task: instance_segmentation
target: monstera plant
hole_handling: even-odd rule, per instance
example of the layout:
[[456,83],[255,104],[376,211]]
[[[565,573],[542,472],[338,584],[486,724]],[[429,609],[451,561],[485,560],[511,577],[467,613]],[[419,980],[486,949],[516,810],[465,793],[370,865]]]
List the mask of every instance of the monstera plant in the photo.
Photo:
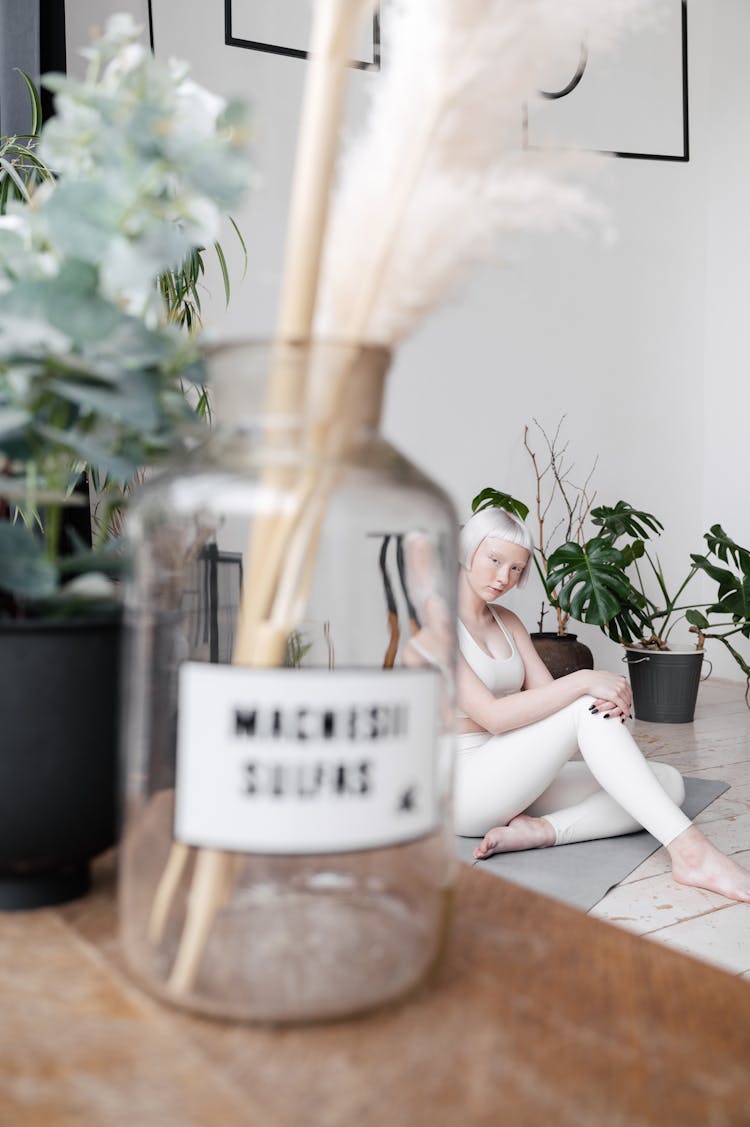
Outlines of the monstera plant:
[[[569,542],[559,547],[550,557],[549,581],[555,584],[560,605],[575,619],[598,626],[615,641],[656,653],[676,649],[670,641],[676,624],[684,620],[696,640],[695,648],[701,652],[707,639],[720,642],[732,656],[750,685],[750,663],[737,646],[739,638],[750,639],[750,550],[739,545],[716,523],[704,535],[707,552],[690,554],[690,566],[681,582],[670,590],[659,558],[650,543],[664,528],[656,517],[620,500],[612,507],[602,506],[592,510],[591,520],[601,531],[583,544]],[[715,597],[708,602],[689,602],[685,591],[700,574],[716,583]]]

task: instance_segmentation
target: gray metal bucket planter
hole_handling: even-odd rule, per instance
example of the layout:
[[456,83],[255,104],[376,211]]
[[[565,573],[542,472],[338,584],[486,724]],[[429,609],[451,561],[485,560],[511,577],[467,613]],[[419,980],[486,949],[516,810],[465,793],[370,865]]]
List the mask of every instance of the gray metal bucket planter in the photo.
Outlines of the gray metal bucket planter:
[[675,649],[660,651],[648,651],[635,647],[627,647],[624,659],[627,665],[633,692],[635,717],[639,720],[668,723],[687,723],[693,721],[704,656],[704,652],[693,648]]

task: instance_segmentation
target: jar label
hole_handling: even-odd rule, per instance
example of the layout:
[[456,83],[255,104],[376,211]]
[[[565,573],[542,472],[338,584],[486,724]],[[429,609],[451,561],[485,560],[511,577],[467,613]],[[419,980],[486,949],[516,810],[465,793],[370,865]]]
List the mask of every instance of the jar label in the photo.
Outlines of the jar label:
[[187,662],[180,667],[175,826],[175,837],[188,844],[235,851],[285,854],[347,851],[388,846],[419,838],[435,830],[440,822],[438,775],[440,753],[438,731],[439,674],[433,670],[344,670],[256,669],[227,665]]

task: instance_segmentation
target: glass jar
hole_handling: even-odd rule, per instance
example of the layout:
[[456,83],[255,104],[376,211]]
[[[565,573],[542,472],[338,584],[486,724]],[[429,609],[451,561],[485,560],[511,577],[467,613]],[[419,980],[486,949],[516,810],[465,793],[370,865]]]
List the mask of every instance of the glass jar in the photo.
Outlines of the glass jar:
[[220,346],[208,357],[215,412],[207,441],[182,463],[144,486],[127,519],[134,570],[126,590],[125,791],[119,877],[120,934],[128,965],[144,985],[164,999],[213,1016],[274,1022],[328,1019],[350,1015],[397,999],[423,982],[438,959],[446,937],[456,866],[450,811],[454,698],[456,516],[444,493],[377,433],[389,354],[385,350],[333,343],[295,344],[245,342]]

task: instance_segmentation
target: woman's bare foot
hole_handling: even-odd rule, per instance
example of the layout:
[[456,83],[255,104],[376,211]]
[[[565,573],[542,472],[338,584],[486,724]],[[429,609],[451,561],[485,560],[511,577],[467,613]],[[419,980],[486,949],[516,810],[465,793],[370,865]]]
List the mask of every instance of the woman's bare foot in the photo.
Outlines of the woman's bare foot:
[[720,851],[695,827],[691,827],[682,833],[667,846],[672,862],[672,876],[679,883],[702,888],[718,893],[730,899],[750,903],[750,872],[739,865]]
[[555,832],[551,824],[544,817],[532,817],[522,814],[515,817],[505,826],[500,826],[490,829],[479,846],[474,849],[473,855],[476,860],[485,859],[496,853],[547,847],[555,844]]

